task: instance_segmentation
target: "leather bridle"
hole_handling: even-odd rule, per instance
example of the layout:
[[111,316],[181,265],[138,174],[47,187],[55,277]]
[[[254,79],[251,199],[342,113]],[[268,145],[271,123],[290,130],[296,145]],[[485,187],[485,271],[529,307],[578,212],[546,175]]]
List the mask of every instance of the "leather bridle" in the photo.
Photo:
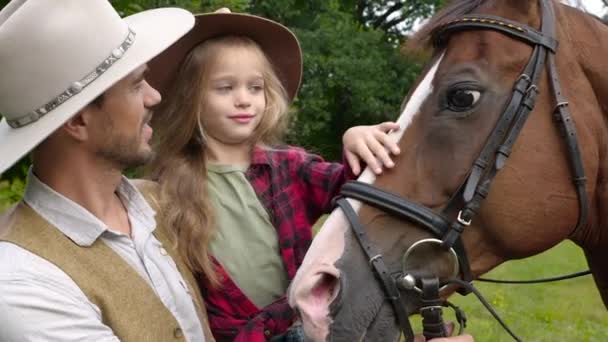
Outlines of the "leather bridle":
[[[420,312],[423,317],[424,334],[428,338],[445,336],[441,308],[447,304],[440,299],[439,292],[444,284],[436,277],[417,278],[405,271],[396,275],[389,272],[380,253],[374,247],[347,198],[354,199],[422,227],[429,231],[437,239],[425,239],[423,243],[435,243],[457,256],[457,271],[462,279],[455,282],[462,286],[459,290],[462,294],[476,292],[469,283],[473,280],[461,237],[462,233],[471,223],[489,192],[493,179],[503,167],[521,130],[534,106],[539,91],[538,83],[546,62],[553,96],[556,104],[552,113],[567,147],[567,156],[579,202],[579,216],[575,231],[584,226],[587,220],[588,201],[585,186],[586,180],[574,123],[568,108],[568,103],[562,94],[555,59],[558,44],[555,34],[555,15],[552,0],[540,0],[542,18],[540,31],[510,20],[494,16],[470,14],[439,26],[432,34],[436,48],[443,47],[453,32],[472,30],[494,30],[512,37],[532,46],[533,50],[530,58],[522,73],[515,82],[511,96],[468,175],[440,213],[396,195],[367,184],[355,181],[346,183],[341,190],[341,197],[336,200],[337,205],[341,208],[351,225],[354,234],[366,255],[394,310],[398,322],[407,341],[412,341],[414,335],[408,318],[408,314],[401,300],[400,290],[413,291],[420,296],[421,304]],[[503,326],[510,331],[491,309],[487,306]]]

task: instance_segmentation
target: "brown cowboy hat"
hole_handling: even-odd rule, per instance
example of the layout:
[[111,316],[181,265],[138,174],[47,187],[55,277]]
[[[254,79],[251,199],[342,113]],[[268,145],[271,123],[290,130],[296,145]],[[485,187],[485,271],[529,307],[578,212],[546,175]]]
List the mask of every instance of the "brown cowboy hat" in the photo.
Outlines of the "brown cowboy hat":
[[224,12],[218,12],[195,15],[195,25],[193,29],[169,48],[148,63],[150,70],[146,80],[163,94],[172,81],[186,55],[196,46],[208,39],[224,35],[240,35],[249,37],[258,43],[274,67],[285,88],[290,100],[294,98],[298,90],[302,74],[302,55],[299,43],[294,33],[281,24],[265,18],[248,14]]

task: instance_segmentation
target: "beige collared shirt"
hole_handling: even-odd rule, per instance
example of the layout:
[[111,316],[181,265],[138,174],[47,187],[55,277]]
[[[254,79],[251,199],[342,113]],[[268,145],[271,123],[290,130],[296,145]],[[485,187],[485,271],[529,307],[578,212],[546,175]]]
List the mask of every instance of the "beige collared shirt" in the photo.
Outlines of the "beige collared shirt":
[[[155,212],[148,204],[140,193],[127,179],[123,178],[117,192],[125,207],[131,224],[132,238],[113,231],[88,211],[55,191],[43,183],[30,171],[24,201],[49,222],[80,246],[90,246],[97,239],[101,239],[142,276],[177,320],[188,341],[196,342],[205,340],[202,327],[186,285],[174,262],[152,234],[156,227]],[[98,307],[89,300],[71,278],[53,264],[11,243],[0,241],[0,341],[119,341],[110,328],[102,323],[102,315]]]

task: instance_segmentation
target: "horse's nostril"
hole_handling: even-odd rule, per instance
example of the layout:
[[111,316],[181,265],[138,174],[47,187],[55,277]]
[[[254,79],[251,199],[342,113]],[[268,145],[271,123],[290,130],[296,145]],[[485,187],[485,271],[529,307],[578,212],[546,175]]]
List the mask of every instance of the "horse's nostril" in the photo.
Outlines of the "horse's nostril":
[[294,286],[293,291],[293,299],[295,299],[295,306],[301,318],[303,327],[306,334],[311,341],[325,341],[328,334],[328,328],[330,324],[329,309],[332,302],[340,291],[339,278],[337,270],[325,268],[324,270],[316,270],[303,282]]
[[315,284],[311,290],[311,294],[315,302],[324,304],[328,304],[332,302],[336,295],[339,288],[339,283],[338,278],[328,273],[322,272],[320,276]]

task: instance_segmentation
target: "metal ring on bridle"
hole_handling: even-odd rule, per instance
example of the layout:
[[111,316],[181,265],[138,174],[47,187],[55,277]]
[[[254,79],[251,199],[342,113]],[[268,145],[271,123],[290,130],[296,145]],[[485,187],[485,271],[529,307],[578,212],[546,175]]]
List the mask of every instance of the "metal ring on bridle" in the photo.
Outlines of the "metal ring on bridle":
[[[441,240],[433,238],[426,238],[418,241],[411,245],[404,254],[402,258],[402,265],[405,266],[407,259],[413,252],[417,248],[424,244],[435,244],[440,247],[444,246],[443,245]],[[459,263],[457,255],[453,248],[449,248],[447,251],[453,262],[452,273],[447,278],[454,278],[458,276],[459,272]],[[422,293],[422,290],[414,283],[410,288],[414,290],[419,293]],[[409,278],[413,276],[404,269],[404,273],[401,277],[405,278],[409,276]],[[446,284],[439,289],[439,291],[443,291],[448,285]]]

